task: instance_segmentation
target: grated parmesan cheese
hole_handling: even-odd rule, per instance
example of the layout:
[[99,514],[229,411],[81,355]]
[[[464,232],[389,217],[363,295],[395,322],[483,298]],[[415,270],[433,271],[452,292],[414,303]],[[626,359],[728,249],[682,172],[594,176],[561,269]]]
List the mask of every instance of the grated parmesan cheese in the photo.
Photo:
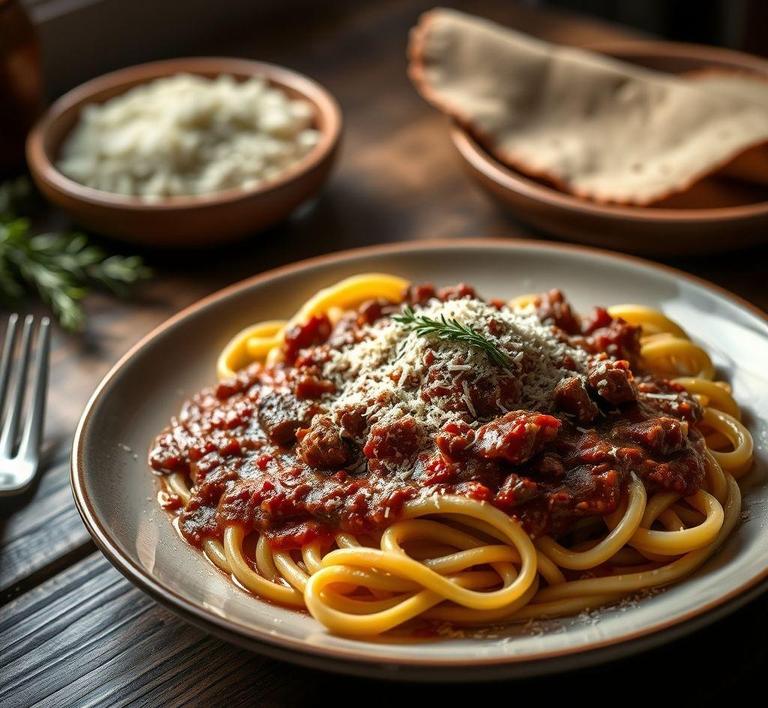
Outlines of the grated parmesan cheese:
[[[482,334],[508,355],[512,363],[508,370],[494,364],[485,353],[464,343],[418,335],[405,325],[386,317],[364,328],[361,340],[334,350],[322,373],[336,384],[336,392],[327,398],[328,412],[338,420],[341,413],[353,409],[363,409],[367,425],[392,422],[405,416],[412,416],[420,423],[425,437],[430,439],[448,422],[461,419],[474,426],[518,408],[550,412],[553,404],[553,389],[562,378],[586,374],[588,353],[562,341],[529,310],[498,309],[478,299],[463,299],[444,302],[434,299],[415,311],[431,318],[453,318]],[[476,400],[480,387],[496,391],[516,390],[515,399],[498,397],[492,414],[483,419],[478,417]],[[574,363],[576,370],[565,368],[562,364],[567,357]],[[435,390],[453,391],[455,395],[435,395]],[[428,365],[427,356],[434,356],[434,361]]]
[[655,393],[645,392],[641,394],[645,397],[654,399],[665,400],[678,401],[678,394],[669,394]]
[[314,110],[308,102],[295,99],[258,76],[241,82],[226,74],[210,79],[195,75],[178,74],[146,82],[102,103],[86,105],[74,129],[64,142],[58,168],[71,179],[93,188],[113,193],[136,196],[146,201],[181,195],[199,195],[237,188],[249,189],[274,180],[309,153],[319,142],[320,134],[313,126]]

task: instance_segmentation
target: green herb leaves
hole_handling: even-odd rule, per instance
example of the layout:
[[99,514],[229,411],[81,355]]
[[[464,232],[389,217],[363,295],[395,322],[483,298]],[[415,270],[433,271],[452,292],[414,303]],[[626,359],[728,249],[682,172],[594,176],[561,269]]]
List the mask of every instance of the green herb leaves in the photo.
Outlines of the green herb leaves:
[[417,314],[411,306],[407,305],[400,314],[394,315],[392,319],[397,322],[406,326],[420,336],[435,336],[442,340],[450,340],[465,343],[470,346],[485,352],[492,361],[497,365],[504,368],[510,368],[512,363],[509,357],[490,340],[470,327],[452,318],[447,318],[443,314],[437,319]]
[[21,298],[28,289],[34,289],[49,306],[63,327],[74,331],[82,329],[85,323],[85,315],[80,302],[91,287],[102,287],[122,296],[129,286],[152,275],[139,256],[107,256],[101,248],[91,244],[85,234],[56,232],[31,235],[29,220],[19,217],[29,199],[31,188],[26,180],[16,180],[0,185],[0,294],[13,299]]

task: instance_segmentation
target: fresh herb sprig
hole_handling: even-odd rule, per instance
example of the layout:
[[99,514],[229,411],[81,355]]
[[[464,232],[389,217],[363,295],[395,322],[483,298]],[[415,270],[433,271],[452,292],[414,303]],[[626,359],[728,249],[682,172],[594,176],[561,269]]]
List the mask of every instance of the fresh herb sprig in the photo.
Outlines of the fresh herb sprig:
[[25,175],[14,179],[10,179],[0,183],[0,221],[9,221],[19,216],[21,212],[28,212],[32,209],[32,205],[34,201],[34,191],[30,181]]
[[30,234],[30,221],[21,215],[28,212],[28,205],[32,191],[28,181],[22,179],[0,185],[0,294],[10,299],[19,299],[30,289],[35,290],[48,305],[63,327],[72,331],[81,330],[85,324],[85,315],[81,302],[91,287],[105,288],[119,295],[125,295],[129,286],[150,276],[151,272],[138,256],[109,256],[100,248],[90,243],[86,235],[75,232],[55,232]]
[[437,319],[418,314],[408,305],[403,308],[402,313],[393,316],[393,320],[404,325],[420,336],[435,336],[440,339],[461,342],[484,352],[497,365],[504,368],[509,368],[513,365],[508,355],[501,350],[489,339],[477,331],[453,318],[448,318],[443,314]]

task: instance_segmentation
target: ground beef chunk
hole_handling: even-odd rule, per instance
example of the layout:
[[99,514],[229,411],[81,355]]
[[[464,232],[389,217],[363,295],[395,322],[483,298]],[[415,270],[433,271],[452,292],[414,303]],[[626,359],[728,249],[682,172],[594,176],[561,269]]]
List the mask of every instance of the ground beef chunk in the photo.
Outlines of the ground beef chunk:
[[438,297],[441,301],[445,301],[476,297],[476,293],[474,288],[464,283],[457,284],[459,285],[445,287],[439,290]]
[[614,319],[604,307],[595,307],[592,313],[587,317],[582,319],[582,334],[589,335],[599,329],[610,326]]
[[466,423],[459,421],[446,423],[435,438],[436,445],[441,452],[444,458],[450,461],[454,461],[462,459],[474,441],[475,437],[475,431]]
[[636,388],[628,361],[623,360],[615,361],[608,359],[600,359],[592,363],[588,375],[589,385],[594,388],[598,395],[609,403],[617,405],[636,401],[637,396]]
[[395,464],[403,463],[418,451],[422,438],[422,430],[420,424],[411,416],[404,417],[391,423],[383,424],[374,424],[371,428],[363,450],[364,454],[368,458]]
[[186,471],[189,465],[185,450],[182,449],[171,430],[166,430],[157,437],[155,445],[150,451],[149,460],[150,465],[155,471],[163,472]]
[[703,415],[703,408],[695,396],[687,392],[680,384],[666,380],[657,380],[647,375],[635,378],[638,392],[638,400],[648,411],[659,412],[665,415],[683,419],[690,423],[697,423]]
[[405,295],[405,303],[413,305],[424,305],[431,299],[437,296],[437,292],[433,284],[413,284],[408,286]]
[[534,473],[539,476],[550,479],[557,479],[563,476],[566,472],[566,468],[562,460],[553,454],[549,454],[545,452],[531,463],[531,468]]
[[324,394],[333,393],[336,387],[332,381],[322,378],[318,371],[313,370],[309,370],[299,377],[296,382],[294,388],[296,397],[300,399],[320,399]]
[[198,546],[206,536],[218,535],[219,531],[216,515],[216,508],[222,496],[232,481],[238,478],[237,472],[226,467],[219,467],[207,479],[198,483],[193,496],[180,516],[179,521],[181,531],[185,538]]
[[671,417],[663,416],[639,422],[616,426],[612,432],[613,436],[620,439],[630,440],[646,447],[651,454],[662,456],[667,456],[686,448],[689,428],[687,423]]
[[494,505],[504,509],[510,509],[518,505],[529,502],[538,497],[542,496],[545,490],[540,484],[526,476],[519,475],[516,473],[510,473],[506,478],[493,498]]
[[572,521],[573,515],[581,516],[604,515],[613,512],[619,505],[621,498],[621,475],[613,468],[601,472],[588,466],[578,466],[568,471],[560,486],[552,496],[551,512],[553,516],[553,521],[556,527],[561,516]]
[[305,323],[296,325],[290,328],[286,333],[283,345],[283,352],[286,362],[290,364],[294,363],[300,350],[328,341],[332,328],[330,321],[326,314],[321,315],[314,315]]
[[387,300],[380,298],[366,301],[362,303],[358,310],[356,320],[358,326],[371,325],[382,317],[394,313],[398,308],[398,306]]
[[499,418],[480,427],[476,433],[474,452],[477,456],[491,460],[496,459],[518,464],[525,462],[538,452],[547,443],[556,437],[561,424],[557,418],[539,413],[521,410],[510,412]]
[[575,376],[561,380],[554,389],[554,395],[555,403],[562,411],[575,416],[580,423],[590,423],[598,416],[598,408],[590,397],[582,377]]
[[591,328],[583,342],[587,349],[595,353],[603,352],[617,359],[627,360],[634,366],[638,363],[640,356],[640,339],[641,329],[621,319],[610,318],[609,322],[603,326]]
[[367,409],[365,405],[360,405],[356,406],[351,406],[339,412],[338,417],[338,421],[343,433],[344,437],[361,443],[364,442],[364,436],[367,425],[366,414]]
[[306,464],[315,469],[322,470],[330,470],[342,468],[349,462],[352,456],[349,442],[343,439],[341,431],[327,416],[315,416],[310,428],[300,430],[297,434],[297,452],[299,456]]
[[575,335],[581,333],[581,325],[579,319],[573,311],[570,305],[560,290],[554,289],[538,297],[536,304],[537,315],[542,322],[552,324],[569,334]]
[[302,427],[306,427],[311,419],[310,408],[297,399],[292,393],[274,391],[266,394],[260,401],[258,411],[258,421],[272,442],[285,446],[291,445],[295,440],[297,430]]

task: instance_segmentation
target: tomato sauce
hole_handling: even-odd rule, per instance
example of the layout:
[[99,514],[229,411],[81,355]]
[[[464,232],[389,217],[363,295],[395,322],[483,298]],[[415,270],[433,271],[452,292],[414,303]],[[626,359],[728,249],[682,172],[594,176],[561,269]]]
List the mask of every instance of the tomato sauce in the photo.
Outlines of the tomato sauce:
[[[575,314],[561,293],[555,290],[537,299],[537,315],[557,336],[589,353],[589,369],[585,376],[565,376],[553,389],[550,410],[483,411],[484,419],[458,416],[426,440],[419,420],[407,415],[385,425],[367,423],[364,411],[352,406],[334,421],[326,413],[326,400],[334,395],[335,384],[322,376],[322,364],[339,342],[352,340],[361,327],[391,315],[395,307],[387,303],[366,303],[334,327],[322,316],[289,331],[284,348],[284,362],[273,366],[254,364],[233,378],[194,396],[155,441],[149,455],[150,466],[158,473],[185,472],[195,484],[191,500],[180,513],[179,526],[186,540],[199,546],[206,537],[221,538],[225,527],[233,523],[265,534],[273,548],[294,549],[316,539],[330,539],[338,529],[362,535],[396,522],[406,501],[430,494],[454,494],[488,502],[521,521],[531,535],[566,533],[578,519],[608,514],[620,506],[633,472],[651,493],[662,489],[689,496],[699,488],[705,475],[704,440],[695,425],[702,413],[698,403],[678,385],[641,371],[638,329],[598,308],[584,320]],[[409,302],[477,296],[468,285],[436,291],[430,285],[410,288]]]

